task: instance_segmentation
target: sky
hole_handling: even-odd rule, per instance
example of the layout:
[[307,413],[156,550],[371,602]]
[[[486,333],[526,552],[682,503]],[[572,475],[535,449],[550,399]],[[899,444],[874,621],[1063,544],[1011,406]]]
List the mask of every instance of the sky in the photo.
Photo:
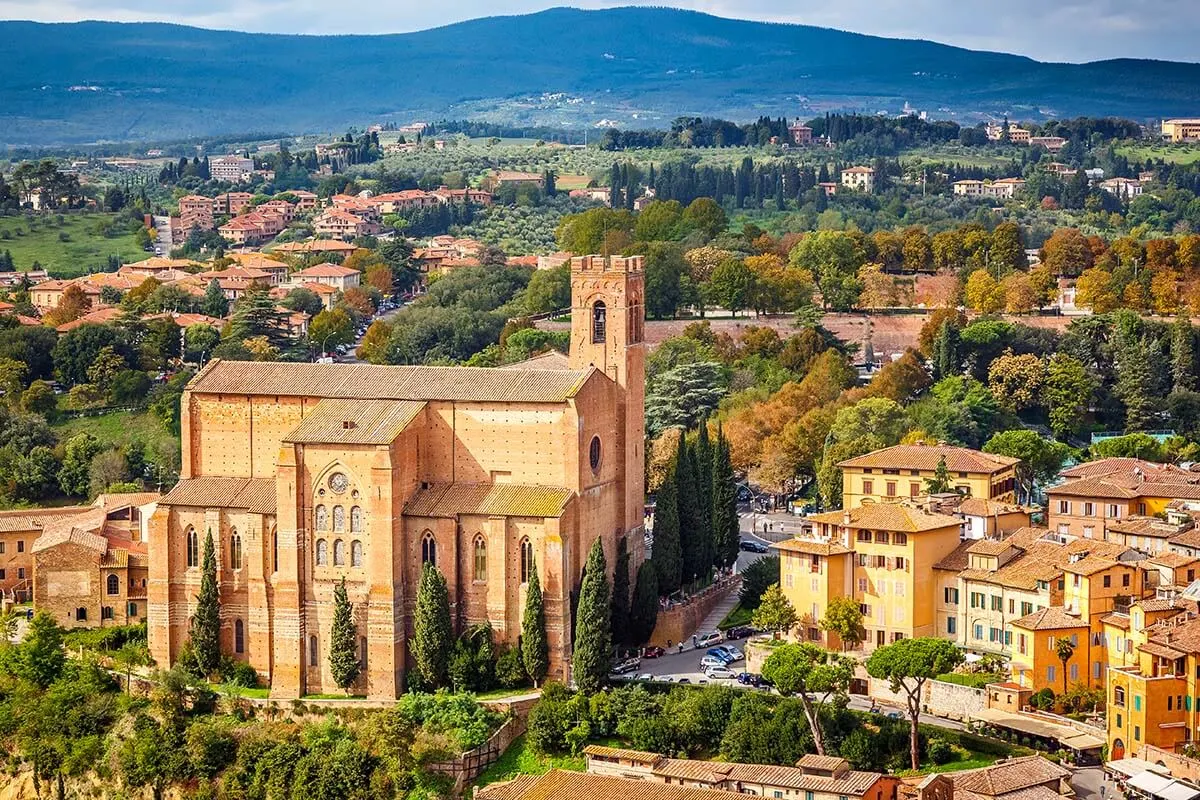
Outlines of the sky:
[[166,21],[211,28],[280,33],[381,33],[413,31],[487,15],[528,13],[555,5],[601,8],[635,4],[660,5],[669,4],[732,18],[811,24],[882,36],[929,39],[959,46],[1021,54],[1048,61],[1084,61],[1123,57],[1200,61],[1200,2],[1193,0],[893,0],[624,0],[450,0],[444,3],[427,0],[99,0],[0,0],[0,19],[27,19],[58,22],[97,19],[120,21]]

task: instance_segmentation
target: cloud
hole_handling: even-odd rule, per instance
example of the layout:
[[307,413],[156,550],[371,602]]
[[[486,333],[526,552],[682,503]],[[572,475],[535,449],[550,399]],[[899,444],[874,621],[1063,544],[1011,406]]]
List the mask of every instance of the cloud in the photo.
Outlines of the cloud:
[[[1067,0],[1053,5],[1042,0],[1009,0],[1003,4],[980,0],[793,0],[674,0],[675,5],[727,17],[818,25],[883,36],[929,39],[970,48],[1018,53],[1046,61],[1079,61],[1125,57],[1197,61],[1195,42],[1200,36],[1200,6],[1193,0]],[[166,21],[212,28],[284,33],[379,33],[417,30],[487,15],[528,13],[557,4],[550,0],[462,0],[443,4],[414,0],[328,2],[324,0],[31,0],[0,0],[0,18],[60,21],[99,19],[122,21]],[[586,8],[608,8],[629,4],[661,5],[663,0],[573,0],[572,4]]]

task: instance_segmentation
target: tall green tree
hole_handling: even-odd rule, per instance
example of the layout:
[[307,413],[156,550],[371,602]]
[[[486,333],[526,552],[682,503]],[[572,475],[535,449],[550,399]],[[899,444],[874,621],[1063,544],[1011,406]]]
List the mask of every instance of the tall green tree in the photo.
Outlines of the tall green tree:
[[450,655],[454,645],[446,580],[442,574],[432,563],[426,562],[423,567],[417,595],[417,603],[414,618],[414,635],[412,643],[412,651],[421,680],[428,686],[435,689],[447,686],[447,672]]
[[1162,405],[1162,396],[1159,390],[1162,373],[1161,354],[1145,334],[1130,341],[1118,339],[1115,349],[1116,383],[1114,389],[1115,393],[1125,406],[1125,426],[1127,432],[1150,430],[1157,427],[1158,413]]
[[941,456],[935,468],[933,476],[925,481],[927,494],[937,494],[946,493],[952,491],[952,484],[945,457]]
[[699,527],[698,494],[696,483],[696,472],[692,455],[692,449],[688,444],[686,435],[680,435],[677,454],[675,461],[675,481],[678,493],[677,501],[683,573],[682,578],[685,584],[691,583],[697,580],[705,567],[701,563],[705,549],[701,543],[702,532]]
[[332,675],[336,684],[348,693],[349,687],[356,681],[362,667],[357,654],[357,632],[353,619],[353,609],[347,594],[344,575],[335,587],[334,596],[334,611],[331,631],[329,660]]
[[854,597],[841,596],[830,599],[825,614],[819,622],[820,628],[838,635],[844,648],[855,649],[863,642],[866,636],[864,617],[859,603]]
[[31,621],[24,640],[19,646],[14,663],[14,671],[18,676],[43,689],[49,686],[59,678],[65,665],[65,654],[62,643],[62,630],[47,611],[39,610]]
[[735,473],[732,465],[730,445],[721,428],[718,428],[717,440],[713,456],[711,501],[711,528],[718,566],[730,567],[737,561],[740,545],[740,525],[737,509],[737,489]]
[[713,504],[713,471],[714,449],[708,433],[707,419],[700,419],[695,444],[692,451],[696,477],[698,526],[699,538],[704,550],[701,561],[705,571],[718,564],[716,539],[712,534]]
[[918,769],[920,756],[919,723],[922,690],[925,683],[941,674],[949,672],[962,663],[964,657],[962,651],[950,641],[938,638],[913,638],[901,640],[875,650],[867,659],[866,666],[868,673],[873,677],[890,681],[891,692],[904,692],[910,724],[910,760],[912,769]]
[[1056,639],[1054,643],[1054,647],[1056,654],[1062,665],[1062,671],[1063,693],[1067,692],[1068,686],[1067,677],[1068,663],[1074,654],[1076,648],[1069,637],[1065,636]]
[[220,602],[218,589],[215,550],[212,534],[210,529],[206,534],[201,564],[201,580],[196,609],[192,621],[190,639],[196,663],[195,668],[199,675],[208,676],[216,670],[220,662]]
[[705,288],[708,302],[728,310],[735,317],[739,311],[750,307],[754,296],[756,277],[752,270],[741,259],[731,258],[718,265]]
[[634,594],[631,606],[628,638],[631,643],[640,645],[648,641],[656,625],[659,606],[658,572],[651,560],[647,560],[639,567],[634,588]]
[[573,674],[575,683],[584,694],[592,694],[601,689],[605,683],[611,667],[612,650],[611,631],[611,596],[606,562],[600,538],[594,541],[587,559],[576,618],[573,660]]
[[653,535],[653,561],[658,573],[658,589],[664,595],[670,595],[679,589],[682,583],[683,569],[680,535],[680,521],[678,511],[678,494],[674,466],[672,466],[656,494]]
[[1195,354],[1195,335],[1193,327],[1189,319],[1185,316],[1181,316],[1171,325],[1171,351],[1173,387],[1175,391],[1193,391],[1196,387]]
[[628,642],[628,625],[630,609],[630,562],[626,537],[621,537],[618,543],[612,589],[611,618],[612,641],[617,644],[624,644]]
[[1059,352],[1051,356],[1047,362],[1047,371],[1043,395],[1048,414],[1050,428],[1056,436],[1063,438],[1080,433],[1097,387],[1097,381],[1080,361],[1065,353]]
[[225,318],[229,311],[229,301],[225,295],[217,279],[213,278],[209,283],[200,304],[200,309],[205,315],[219,319]]
[[522,629],[520,644],[521,658],[525,670],[537,688],[546,677],[549,667],[549,649],[542,593],[536,565],[532,565],[526,591],[526,599],[521,623]]
[[266,286],[252,286],[238,299],[229,327],[229,339],[241,342],[255,338],[265,338],[269,344],[282,352],[290,349],[295,344],[289,332],[287,314],[278,309]]
[[932,362],[933,377],[935,381],[959,374],[961,370],[960,341],[960,333],[958,327],[948,320],[943,322],[939,328],[933,343]]
[[1072,453],[1072,449],[1065,444],[1044,438],[1035,431],[1020,429],[998,432],[986,442],[982,448],[984,452],[1020,459],[1015,471],[1021,495],[1028,499],[1033,497],[1036,484],[1048,482],[1057,474]]
[[825,650],[811,643],[785,644],[775,648],[763,664],[762,675],[771,682],[784,697],[798,697],[813,738],[813,742],[818,755],[826,755],[827,748],[820,718],[824,706],[835,696],[846,696],[854,673],[854,662],[846,657]]
[[774,635],[790,631],[798,622],[799,618],[795,609],[783,593],[779,584],[775,583],[768,587],[762,595],[758,606],[753,613],[752,620],[754,627],[770,631]]

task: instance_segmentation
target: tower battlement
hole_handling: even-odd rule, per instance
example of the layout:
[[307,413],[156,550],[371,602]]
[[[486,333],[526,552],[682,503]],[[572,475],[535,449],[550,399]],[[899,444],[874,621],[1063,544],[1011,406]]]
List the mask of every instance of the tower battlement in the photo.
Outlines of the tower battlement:
[[631,256],[617,256],[588,255],[572,257],[571,262],[571,272],[636,274],[644,272],[644,257],[639,255]]

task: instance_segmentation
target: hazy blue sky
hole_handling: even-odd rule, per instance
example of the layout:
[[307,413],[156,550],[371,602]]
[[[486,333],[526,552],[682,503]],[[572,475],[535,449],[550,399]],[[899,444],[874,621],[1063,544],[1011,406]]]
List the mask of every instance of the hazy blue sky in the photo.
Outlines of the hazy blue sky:
[[[1045,60],[1083,61],[1117,57],[1141,57],[1200,61],[1200,3],[1193,0],[1005,0],[713,0],[654,0],[653,5],[671,4],[728,17],[814,24],[885,36],[925,38],[972,48],[1019,53]],[[557,4],[596,8],[635,4],[641,0],[577,0],[557,3],[535,0],[388,0],[333,2],[329,0],[0,0],[0,18],[57,21],[96,19],[128,21],[162,20],[215,28],[285,33],[374,33],[411,31],[486,15],[531,12]]]

